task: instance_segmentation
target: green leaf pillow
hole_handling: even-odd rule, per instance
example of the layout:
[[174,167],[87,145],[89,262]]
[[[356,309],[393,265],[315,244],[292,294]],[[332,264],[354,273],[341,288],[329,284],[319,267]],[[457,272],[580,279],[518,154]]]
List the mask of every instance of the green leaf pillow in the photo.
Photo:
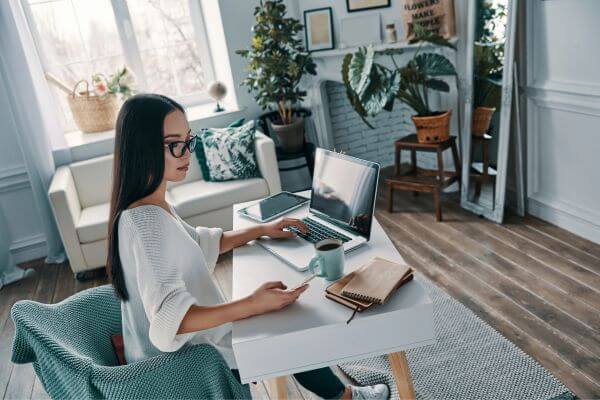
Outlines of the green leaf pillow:
[[261,177],[255,157],[255,124],[252,120],[240,126],[231,126],[240,124],[239,120],[225,128],[212,128],[204,129],[198,134],[200,142],[196,149],[196,153],[204,180],[209,181],[223,181]]

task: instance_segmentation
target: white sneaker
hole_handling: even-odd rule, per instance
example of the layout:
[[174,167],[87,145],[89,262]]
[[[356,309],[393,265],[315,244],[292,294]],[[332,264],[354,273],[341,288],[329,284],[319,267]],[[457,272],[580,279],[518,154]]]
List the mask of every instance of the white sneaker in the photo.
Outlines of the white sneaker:
[[389,397],[389,387],[385,384],[376,384],[378,385],[364,386],[355,386],[351,385],[351,392],[353,400],[387,400]]

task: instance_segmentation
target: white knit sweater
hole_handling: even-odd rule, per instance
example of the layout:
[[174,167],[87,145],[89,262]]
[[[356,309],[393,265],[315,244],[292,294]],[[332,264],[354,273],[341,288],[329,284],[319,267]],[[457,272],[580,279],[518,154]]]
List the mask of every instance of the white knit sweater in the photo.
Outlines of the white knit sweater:
[[231,369],[237,368],[231,344],[231,322],[206,330],[183,334],[177,334],[181,321],[191,305],[208,306],[226,302],[211,277],[217,260],[222,228],[192,227],[180,218],[170,205],[171,214],[158,205],[143,205],[122,211],[118,228],[119,249],[129,300],[121,303],[124,346],[127,364],[165,352],[175,351],[187,344],[209,343],[218,349]]

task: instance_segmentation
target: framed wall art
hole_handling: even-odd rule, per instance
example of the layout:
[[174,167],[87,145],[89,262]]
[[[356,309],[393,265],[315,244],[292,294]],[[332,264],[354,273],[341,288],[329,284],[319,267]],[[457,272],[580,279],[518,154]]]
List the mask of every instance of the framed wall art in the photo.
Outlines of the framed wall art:
[[314,9],[304,11],[304,23],[305,29],[306,47],[309,52],[333,49],[334,47],[334,37],[332,11],[331,7]]
[[386,8],[391,6],[391,0],[346,0],[347,10],[349,12],[353,12],[362,11],[380,8]]

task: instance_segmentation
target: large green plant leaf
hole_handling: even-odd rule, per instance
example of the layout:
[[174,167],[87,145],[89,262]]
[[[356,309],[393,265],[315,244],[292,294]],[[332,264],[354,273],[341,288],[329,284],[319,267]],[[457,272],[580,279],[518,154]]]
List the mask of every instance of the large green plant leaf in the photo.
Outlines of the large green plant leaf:
[[352,57],[349,66],[349,81],[351,87],[357,95],[361,96],[369,85],[370,84],[371,72],[373,66],[374,50],[372,46],[368,46],[367,48],[360,48]]
[[428,76],[455,75],[456,71],[454,67],[450,61],[444,56],[439,54],[433,53],[424,53],[416,56],[414,60],[416,64],[419,71],[425,75]]
[[418,24],[414,24],[413,27],[415,34],[415,38],[410,43],[421,42],[428,42],[438,46],[447,47],[452,49],[457,50],[456,46],[446,39],[432,32]]
[[372,129],[375,129],[365,118],[367,114],[358,96],[351,87],[349,73],[350,65],[353,55],[351,54],[346,54],[343,60],[342,67],[342,78],[344,85],[346,89],[346,93],[350,103],[354,109],[363,121],[368,126]]
[[445,92],[449,92],[449,86],[445,81],[437,79],[431,78],[432,79],[427,79],[424,84],[428,88],[439,91]]
[[393,72],[389,72],[381,67],[372,69],[370,80],[370,83],[363,94],[360,99],[368,116],[374,116],[380,113],[384,108],[389,107],[389,103],[393,100],[400,87],[400,74],[395,71]]

